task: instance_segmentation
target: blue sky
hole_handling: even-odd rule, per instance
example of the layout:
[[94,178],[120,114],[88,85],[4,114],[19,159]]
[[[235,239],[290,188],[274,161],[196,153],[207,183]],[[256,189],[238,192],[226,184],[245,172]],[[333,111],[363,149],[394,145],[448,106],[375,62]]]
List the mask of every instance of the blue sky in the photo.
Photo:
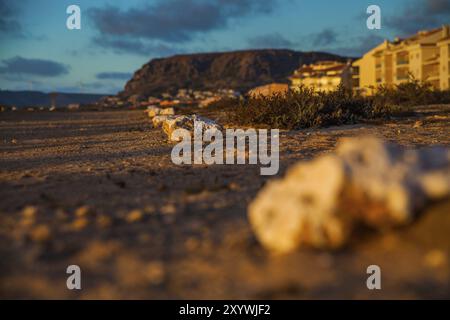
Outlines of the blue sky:
[[[257,48],[285,48],[303,51],[326,51],[356,57],[386,38],[408,35],[421,29],[437,27],[444,23],[450,23],[450,0],[440,0],[248,0],[130,0],[126,1],[86,0],[0,0],[0,89],[106,93],[115,93],[121,90],[131,74],[150,59],[184,53],[223,51]],[[380,5],[382,12],[382,30],[368,30],[366,26],[366,9],[371,4]],[[73,3],[81,7],[82,30],[68,30],[66,26],[66,8]]]

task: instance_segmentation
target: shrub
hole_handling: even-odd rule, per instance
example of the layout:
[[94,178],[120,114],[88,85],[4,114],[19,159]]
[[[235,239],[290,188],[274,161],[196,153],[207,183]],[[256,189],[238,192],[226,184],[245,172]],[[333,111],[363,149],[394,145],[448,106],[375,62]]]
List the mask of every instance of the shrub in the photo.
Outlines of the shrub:
[[450,103],[450,90],[445,90],[443,91],[434,89],[430,83],[420,82],[410,75],[410,81],[391,87],[382,86],[378,87],[377,93],[373,97],[378,104],[387,104],[405,107],[445,103]]
[[229,115],[232,122],[243,125],[247,125],[268,126],[283,129],[297,129],[311,127],[325,126],[352,123],[365,119],[370,119],[387,115],[390,110],[382,105],[377,105],[374,99],[368,99],[357,95],[341,86],[336,91],[315,93],[312,88],[302,87],[295,91],[290,91],[284,95],[278,94],[270,96],[248,97],[237,104],[231,111]]
[[349,124],[365,120],[384,118],[392,114],[410,109],[411,106],[445,103],[450,103],[450,90],[444,91],[434,90],[430,84],[420,82],[413,79],[411,81],[392,87],[380,86],[374,96],[364,97],[342,86],[331,92],[314,92],[313,88],[301,87],[295,91],[290,91],[285,94],[277,94],[270,96],[246,97],[245,99],[222,102],[228,114],[228,120],[238,125],[255,126],[263,126],[284,129],[295,129],[336,125]]
[[229,109],[233,109],[235,106],[239,104],[239,98],[234,98],[226,97],[211,103],[207,108],[208,110],[221,111],[228,111]]

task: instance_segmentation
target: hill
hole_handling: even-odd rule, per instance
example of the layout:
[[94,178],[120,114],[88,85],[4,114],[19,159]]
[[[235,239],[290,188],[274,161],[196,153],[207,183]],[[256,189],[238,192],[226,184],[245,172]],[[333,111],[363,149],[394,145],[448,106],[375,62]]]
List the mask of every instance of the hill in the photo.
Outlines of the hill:
[[301,65],[324,60],[332,60],[345,61],[349,58],[321,52],[302,52],[287,50],[264,49],[266,50],[254,50],[214,53],[179,55],[167,58],[153,59],[136,72],[130,81],[126,85],[121,95],[128,96],[134,94],[153,95],[165,92],[173,92],[181,88],[188,88],[198,90],[214,90],[224,88],[246,91],[256,86],[267,84],[273,82],[288,82],[288,77]]
[[[41,106],[51,106],[51,98],[49,93],[45,93],[37,91],[18,91],[0,90],[0,105],[4,105],[20,107],[34,106],[32,107]],[[62,107],[66,106],[70,104],[87,104],[95,102],[106,95],[96,94],[63,93],[58,93],[56,100],[56,107]]]

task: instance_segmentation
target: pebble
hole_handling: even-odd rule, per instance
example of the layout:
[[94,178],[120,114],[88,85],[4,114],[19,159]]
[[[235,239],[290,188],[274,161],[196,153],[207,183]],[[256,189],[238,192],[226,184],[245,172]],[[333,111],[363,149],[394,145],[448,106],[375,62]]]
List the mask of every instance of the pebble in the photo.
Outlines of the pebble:
[[107,228],[111,226],[112,224],[112,220],[109,216],[105,215],[99,215],[96,220],[97,226],[99,226],[101,228]]
[[134,223],[142,220],[143,216],[143,212],[141,210],[137,209],[128,213],[126,217],[126,221],[129,223]]
[[176,213],[176,208],[174,204],[167,204],[160,208],[161,213],[165,214],[166,215],[172,215]]
[[36,215],[38,211],[38,208],[34,206],[26,206],[22,211],[22,216],[25,218],[34,218]]
[[156,285],[161,284],[163,281],[165,276],[165,272],[164,265],[162,262],[158,261],[155,261],[148,263],[145,268],[145,274],[147,279],[151,284]]
[[51,233],[50,228],[46,225],[41,225],[34,227],[30,232],[30,237],[32,241],[37,242],[45,242],[49,241],[51,237]]
[[71,225],[71,229],[75,231],[80,231],[82,230],[88,225],[89,221],[84,217],[78,217],[73,221]]
[[75,214],[76,217],[85,217],[91,214],[91,210],[89,206],[85,205],[86,206],[82,206],[76,209]]
[[430,251],[425,255],[424,260],[424,264],[428,267],[432,268],[436,268],[441,267],[446,264],[447,260],[447,256],[446,255],[442,250],[435,249]]

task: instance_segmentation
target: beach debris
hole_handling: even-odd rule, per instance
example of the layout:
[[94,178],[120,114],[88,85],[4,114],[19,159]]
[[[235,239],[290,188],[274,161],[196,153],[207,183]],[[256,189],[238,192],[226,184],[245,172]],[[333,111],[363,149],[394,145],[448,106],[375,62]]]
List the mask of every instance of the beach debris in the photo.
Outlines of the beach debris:
[[304,244],[317,248],[339,248],[346,244],[357,227],[363,224],[370,227],[381,229],[404,225],[413,221],[421,211],[430,201],[448,197],[450,193],[450,149],[437,147],[412,150],[371,137],[341,139],[334,154],[324,155],[312,161],[299,163],[289,170],[284,179],[269,182],[259,193],[249,207],[249,219],[256,236],[263,245],[273,251],[283,253],[291,252]]

